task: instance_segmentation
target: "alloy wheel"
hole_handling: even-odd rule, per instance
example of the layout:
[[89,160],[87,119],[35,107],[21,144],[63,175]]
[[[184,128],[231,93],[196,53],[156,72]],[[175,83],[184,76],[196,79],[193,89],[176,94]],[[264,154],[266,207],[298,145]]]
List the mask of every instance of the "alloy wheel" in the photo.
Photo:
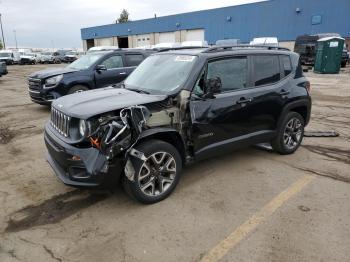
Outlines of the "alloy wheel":
[[301,122],[298,118],[294,117],[287,122],[283,137],[284,144],[288,149],[292,150],[296,147],[298,146],[302,137],[303,127]]
[[144,194],[152,197],[162,195],[170,188],[174,181],[176,176],[176,162],[173,156],[166,152],[156,152],[147,158],[142,165],[139,173],[138,180],[140,189]]

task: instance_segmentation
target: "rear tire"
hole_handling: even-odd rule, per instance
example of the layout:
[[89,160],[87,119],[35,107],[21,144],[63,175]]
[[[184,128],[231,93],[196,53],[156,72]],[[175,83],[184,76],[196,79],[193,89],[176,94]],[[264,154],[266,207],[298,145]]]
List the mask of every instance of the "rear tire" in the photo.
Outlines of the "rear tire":
[[285,117],[279,128],[277,135],[271,142],[271,145],[274,151],[278,152],[280,154],[285,155],[294,153],[299,147],[302,141],[304,133],[305,122],[303,117],[299,113],[295,112],[289,112]]
[[152,204],[163,200],[169,196],[175,188],[179,181],[181,176],[182,164],[182,160],[180,155],[176,148],[170,144],[160,140],[150,140],[137,146],[136,149],[144,153],[144,156],[148,159],[145,161],[131,156],[133,165],[135,170],[134,181],[130,181],[125,175],[122,177],[122,181],[125,192],[134,199],[145,204]]
[[70,94],[82,92],[89,90],[90,89],[85,86],[81,85],[76,85],[74,86],[69,90],[68,95]]

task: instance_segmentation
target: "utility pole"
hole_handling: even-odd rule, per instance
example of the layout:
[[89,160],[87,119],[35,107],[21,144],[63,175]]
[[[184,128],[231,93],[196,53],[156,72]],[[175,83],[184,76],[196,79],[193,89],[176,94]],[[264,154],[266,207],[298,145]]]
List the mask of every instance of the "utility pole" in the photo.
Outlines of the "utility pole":
[[16,30],[13,30],[14,34],[15,41],[16,49],[17,51],[18,49],[17,38],[16,34]]
[[1,28],[2,36],[3,49],[6,49],[6,47],[4,35],[2,22],[1,17],[1,12],[0,15],[0,24]]

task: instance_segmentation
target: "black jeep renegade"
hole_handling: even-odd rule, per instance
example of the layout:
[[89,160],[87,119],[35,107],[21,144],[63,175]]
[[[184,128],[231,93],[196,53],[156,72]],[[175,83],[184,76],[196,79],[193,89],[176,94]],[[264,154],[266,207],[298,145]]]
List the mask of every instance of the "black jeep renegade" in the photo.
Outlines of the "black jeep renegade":
[[281,154],[290,154],[295,152],[302,142],[304,130],[310,119],[311,101],[309,93],[310,84],[304,76],[300,64],[299,55],[286,49],[266,46],[221,46],[212,48],[179,49],[157,53],[150,56],[122,83],[106,88],[93,90],[60,98],[53,102],[51,112],[51,120],[46,124],[45,139],[48,150],[47,159],[57,175],[65,184],[73,186],[99,186],[120,177],[127,193],[143,203],[154,203],[164,199],[173,191],[180,179],[182,167],[188,163],[230,151],[240,147],[265,142],[270,142],[274,150]]

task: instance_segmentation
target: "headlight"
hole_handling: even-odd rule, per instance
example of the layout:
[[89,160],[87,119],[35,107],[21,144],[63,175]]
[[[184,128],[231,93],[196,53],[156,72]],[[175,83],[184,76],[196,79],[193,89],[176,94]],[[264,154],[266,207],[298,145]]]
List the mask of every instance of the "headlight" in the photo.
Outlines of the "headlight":
[[60,75],[59,75],[46,79],[45,82],[44,89],[46,89],[51,88],[55,86],[62,80],[63,76],[62,74]]
[[87,125],[85,120],[80,120],[79,123],[79,132],[82,137],[86,137],[85,136],[87,133]]

